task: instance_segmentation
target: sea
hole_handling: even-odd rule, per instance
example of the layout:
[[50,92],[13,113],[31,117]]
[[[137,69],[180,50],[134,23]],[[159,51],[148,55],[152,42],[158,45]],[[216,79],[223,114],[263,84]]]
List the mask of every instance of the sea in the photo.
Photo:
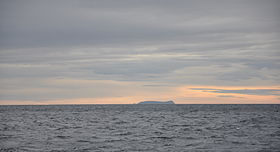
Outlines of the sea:
[[182,152],[187,151],[228,152],[280,152],[280,105],[230,105],[226,104],[212,105],[203,104],[191,105],[185,104],[163,105],[142,105],[132,104],[130,105],[52,105],[0,106],[0,152],[105,152]]

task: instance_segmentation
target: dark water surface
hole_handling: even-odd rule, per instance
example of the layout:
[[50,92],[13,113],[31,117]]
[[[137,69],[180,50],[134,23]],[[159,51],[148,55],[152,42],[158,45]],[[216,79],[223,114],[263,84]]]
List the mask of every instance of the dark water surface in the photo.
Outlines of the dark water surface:
[[53,105],[51,106],[0,106],[0,152],[5,151],[112,151],[181,151],[269,151],[280,151],[280,105]]

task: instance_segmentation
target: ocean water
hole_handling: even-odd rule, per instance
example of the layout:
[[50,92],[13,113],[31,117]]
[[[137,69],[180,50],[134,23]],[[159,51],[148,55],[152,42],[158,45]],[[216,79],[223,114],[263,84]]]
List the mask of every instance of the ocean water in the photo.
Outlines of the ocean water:
[[49,106],[0,106],[0,152],[25,151],[44,151],[48,152],[77,151],[83,152],[90,151],[96,152],[109,151],[126,151],[130,152],[135,151],[151,152],[162,151],[176,151],[180,152],[185,151],[253,151],[280,151],[280,105],[53,105]]

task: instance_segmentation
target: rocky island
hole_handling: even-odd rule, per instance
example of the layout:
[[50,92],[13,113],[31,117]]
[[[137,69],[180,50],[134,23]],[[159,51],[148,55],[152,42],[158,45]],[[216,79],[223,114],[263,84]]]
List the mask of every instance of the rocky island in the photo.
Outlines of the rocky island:
[[176,104],[174,102],[170,100],[171,101],[144,101],[137,103],[140,104]]

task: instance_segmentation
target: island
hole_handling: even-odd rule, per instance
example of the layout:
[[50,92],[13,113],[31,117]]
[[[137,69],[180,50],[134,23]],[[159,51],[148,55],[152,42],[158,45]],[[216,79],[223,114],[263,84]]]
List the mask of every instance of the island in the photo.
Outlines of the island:
[[144,101],[137,103],[140,104],[176,104],[174,102],[170,100],[171,101]]

